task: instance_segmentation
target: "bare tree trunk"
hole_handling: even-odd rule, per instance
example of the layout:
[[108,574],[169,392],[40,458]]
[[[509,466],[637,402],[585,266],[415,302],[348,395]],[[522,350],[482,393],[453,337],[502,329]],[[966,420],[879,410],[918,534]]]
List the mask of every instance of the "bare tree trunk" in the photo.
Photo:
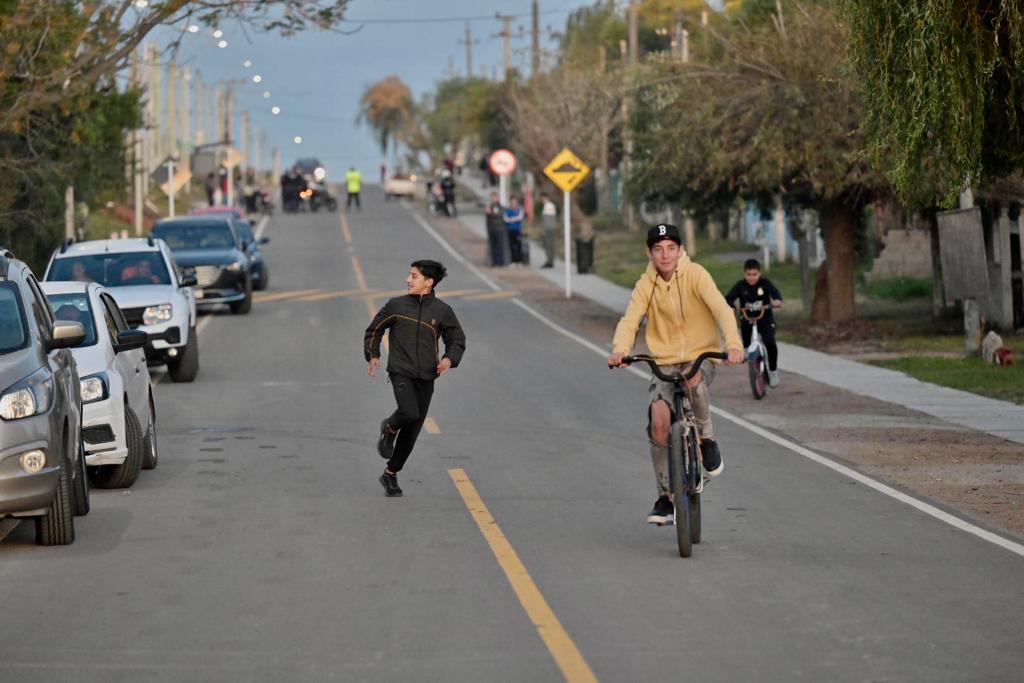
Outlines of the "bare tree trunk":
[[856,310],[854,298],[854,274],[856,262],[854,243],[855,232],[858,222],[858,211],[840,197],[824,204],[821,213],[827,259],[825,266],[827,270],[828,301],[829,307],[828,316],[829,322],[841,322],[856,319]]
[[811,310],[810,319],[812,324],[817,325],[828,323],[830,318],[828,291],[828,260],[826,259],[818,269],[816,278],[814,294],[811,306]]
[[921,216],[926,222],[929,231],[932,266],[932,278],[933,286],[932,301],[933,317],[939,318],[947,306],[944,289],[940,247],[936,211],[928,211]]

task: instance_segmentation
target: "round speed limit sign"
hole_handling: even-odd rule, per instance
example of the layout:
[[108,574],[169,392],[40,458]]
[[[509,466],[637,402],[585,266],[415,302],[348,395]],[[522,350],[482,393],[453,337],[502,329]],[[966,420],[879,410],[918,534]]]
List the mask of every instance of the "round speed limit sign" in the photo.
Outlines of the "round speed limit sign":
[[503,176],[509,175],[514,172],[517,167],[517,160],[514,154],[510,151],[506,149],[499,149],[492,153],[489,158],[489,166],[494,175]]

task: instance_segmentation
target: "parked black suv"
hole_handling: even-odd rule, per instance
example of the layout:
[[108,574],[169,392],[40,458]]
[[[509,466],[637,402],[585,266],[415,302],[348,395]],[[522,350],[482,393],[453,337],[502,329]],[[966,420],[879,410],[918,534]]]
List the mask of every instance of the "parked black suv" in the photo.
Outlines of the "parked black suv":
[[42,545],[64,545],[74,541],[74,514],[85,515],[89,508],[88,486],[81,437],[82,410],[79,375],[70,348],[84,341],[85,331],[82,323],[55,320],[49,304],[30,268],[0,246],[0,516],[31,517],[35,520],[37,542]]
[[232,312],[238,314],[248,313],[251,308],[252,296],[252,284],[249,256],[245,251],[235,220],[231,216],[205,215],[168,219],[157,222],[152,231],[153,237],[163,239],[171,249],[177,264],[183,275],[195,275],[198,284],[194,289],[197,307],[218,304],[228,304]]

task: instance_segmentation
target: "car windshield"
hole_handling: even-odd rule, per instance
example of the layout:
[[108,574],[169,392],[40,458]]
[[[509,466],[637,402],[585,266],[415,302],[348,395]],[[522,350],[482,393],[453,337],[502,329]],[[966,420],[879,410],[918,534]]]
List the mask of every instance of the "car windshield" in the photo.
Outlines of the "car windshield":
[[236,247],[234,237],[226,222],[222,221],[212,222],[165,223],[156,225],[152,232],[153,236],[163,239],[172,250],[221,249]]
[[78,346],[91,346],[97,342],[97,337],[93,314],[88,295],[83,293],[53,294],[48,294],[47,298],[54,312],[55,320],[78,322],[82,324],[85,331],[85,340]]
[[29,336],[18,293],[16,284],[12,282],[0,282],[0,355],[10,353],[26,347],[29,340]]
[[140,285],[161,285],[172,284],[163,256],[158,252],[108,253],[62,258],[56,259],[46,279],[50,281],[63,281],[96,282],[108,287],[114,287]]

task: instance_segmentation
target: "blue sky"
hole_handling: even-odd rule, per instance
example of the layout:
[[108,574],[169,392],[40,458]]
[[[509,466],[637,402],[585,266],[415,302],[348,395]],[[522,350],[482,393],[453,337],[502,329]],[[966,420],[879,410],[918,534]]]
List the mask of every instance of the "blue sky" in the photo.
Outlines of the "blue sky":
[[[514,31],[520,26],[529,31],[531,0],[352,0],[347,16],[351,20],[416,20],[421,23],[363,24],[361,29],[349,35],[317,31],[286,38],[273,34],[260,34],[237,25],[221,26],[229,47],[220,50],[209,30],[185,37],[178,60],[200,70],[205,82],[262,76],[262,83],[245,85],[237,91],[238,110],[247,109],[253,121],[268,133],[268,148],[279,146],[285,166],[304,156],[317,156],[335,179],[351,164],[374,178],[383,158],[370,130],[355,124],[359,99],[366,86],[390,74],[398,74],[419,97],[446,75],[450,56],[458,75],[465,74],[465,47],[458,42],[464,37],[465,21],[426,23],[421,20],[441,18],[489,17],[472,22],[474,71],[478,74],[482,65],[501,65],[502,40],[491,35],[501,30],[501,23],[492,17],[498,12],[525,15],[512,23]],[[580,0],[540,0],[542,37],[548,27],[560,32],[570,11],[587,3]],[[513,65],[529,71],[529,37],[513,39]],[[281,106],[282,114],[273,117],[269,109],[274,105]],[[343,24],[342,30],[355,30],[360,24]],[[293,143],[294,136],[302,136],[302,145]],[[272,92],[269,100],[263,98],[264,89]],[[253,61],[249,69],[242,65],[246,59]],[[264,156],[269,167],[270,150]],[[542,44],[552,45],[546,37]]]

